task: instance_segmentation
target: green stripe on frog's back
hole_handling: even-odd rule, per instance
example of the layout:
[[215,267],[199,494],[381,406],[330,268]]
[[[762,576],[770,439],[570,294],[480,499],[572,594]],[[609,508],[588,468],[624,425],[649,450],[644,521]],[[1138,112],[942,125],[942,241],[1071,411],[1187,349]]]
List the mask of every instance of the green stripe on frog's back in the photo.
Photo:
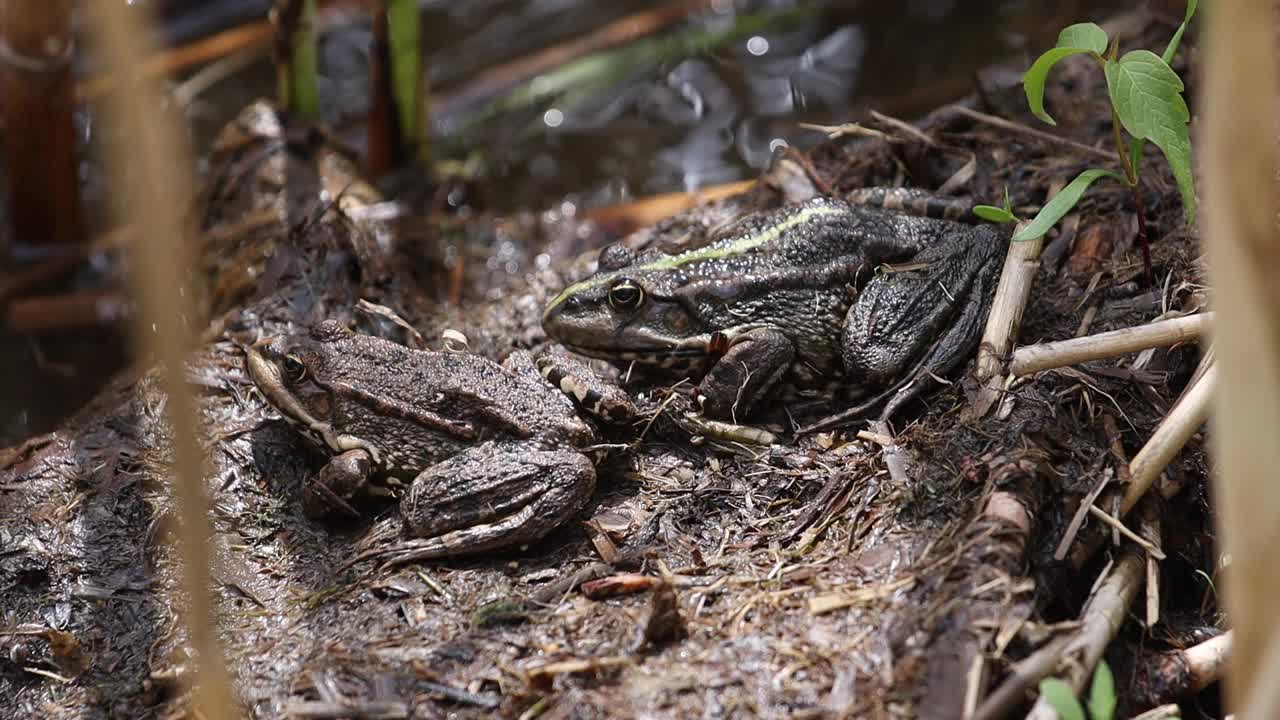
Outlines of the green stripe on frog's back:
[[763,227],[757,232],[740,237],[726,244],[713,243],[696,249],[665,257],[640,265],[595,275],[569,286],[554,298],[547,308],[548,312],[567,298],[581,291],[602,285],[625,273],[668,270],[694,263],[739,255],[776,240],[790,230],[820,217],[836,215],[848,212],[845,208],[825,202],[811,204],[787,215],[783,220]]

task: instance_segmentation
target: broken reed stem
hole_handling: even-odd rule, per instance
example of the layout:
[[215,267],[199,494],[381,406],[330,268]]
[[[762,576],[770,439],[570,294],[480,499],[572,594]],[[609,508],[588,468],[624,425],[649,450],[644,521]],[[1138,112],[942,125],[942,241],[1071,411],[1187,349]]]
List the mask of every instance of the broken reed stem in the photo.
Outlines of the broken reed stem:
[[[1035,240],[1010,243],[995,296],[978,352],[976,375],[979,386],[973,409],[975,415],[980,417],[986,414],[1002,393],[1005,379],[1002,370],[1003,358],[1008,356],[1018,331],[1039,263],[1043,237]],[[1023,226],[1020,222],[1015,230]]]
[[1188,390],[1157,427],[1148,441],[1132,460],[1129,466],[1131,478],[1121,505],[1121,517],[1127,514],[1148,490],[1165,468],[1199,429],[1207,419],[1217,376],[1216,363],[1210,362],[1204,373]]
[[1178,720],[1181,716],[1181,707],[1176,704],[1166,704],[1146,711],[1139,715],[1133,716],[1132,720]]
[[1035,687],[1044,678],[1053,672],[1064,649],[1070,640],[1069,636],[1063,635],[1052,640],[1022,660],[1014,664],[1005,680],[990,694],[984,699],[972,716],[972,720],[995,720],[1006,717],[1013,708],[1024,701],[1027,691]]
[[1184,691],[1187,695],[1198,693],[1221,678],[1230,657],[1233,641],[1233,631],[1228,631],[1204,642],[1179,652],[1187,673],[1187,684]]
[[[1123,623],[1145,575],[1145,565],[1142,555],[1126,550],[1115,564],[1110,573],[1086,603],[1081,616],[1081,626],[1072,633],[1071,639],[1062,649],[1058,666],[1062,671],[1061,678],[1078,694],[1091,678],[1095,666]],[[1027,720],[1058,720],[1057,713],[1042,695],[1027,716]]]
[[107,166],[113,174],[117,208],[137,229],[130,274],[141,312],[135,341],[140,345],[139,357],[157,357],[163,372],[161,383],[167,397],[167,416],[172,428],[173,484],[181,520],[179,544],[187,593],[186,619],[197,665],[192,709],[196,715],[213,720],[229,719],[236,710],[217,639],[210,590],[210,524],[203,484],[205,460],[198,437],[200,428],[194,397],[185,379],[185,360],[191,341],[190,319],[195,316],[191,292],[181,292],[179,285],[187,277],[189,240],[182,219],[192,200],[186,147],[180,142],[171,115],[165,114],[156,83],[144,81],[140,68],[154,34],[143,28],[142,9],[119,3],[89,3],[90,29],[98,51],[120,80],[120,91],[109,95],[106,120],[130,141],[108,143]]
[[1021,376],[1045,370],[1131,353],[1154,347],[1167,347],[1182,342],[1198,339],[1208,328],[1213,319],[1212,311],[1097,334],[1084,337],[1020,347],[1013,354],[1009,369],[1010,375]]

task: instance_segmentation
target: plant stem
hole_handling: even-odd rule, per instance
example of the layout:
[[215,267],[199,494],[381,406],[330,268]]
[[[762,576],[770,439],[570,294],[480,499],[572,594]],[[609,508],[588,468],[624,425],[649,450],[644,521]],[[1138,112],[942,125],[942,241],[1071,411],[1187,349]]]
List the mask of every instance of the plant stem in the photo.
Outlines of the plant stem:
[[1144,204],[1142,200],[1139,179],[1136,171],[1131,162],[1124,143],[1120,128],[1121,124],[1116,111],[1112,107],[1112,115],[1113,137],[1115,148],[1133,195],[1138,224],[1138,243],[1142,253],[1143,259],[1145,286],[1149,288],[1154,285],[1153,272],[1150,256],[1149,241],[1146,229]]

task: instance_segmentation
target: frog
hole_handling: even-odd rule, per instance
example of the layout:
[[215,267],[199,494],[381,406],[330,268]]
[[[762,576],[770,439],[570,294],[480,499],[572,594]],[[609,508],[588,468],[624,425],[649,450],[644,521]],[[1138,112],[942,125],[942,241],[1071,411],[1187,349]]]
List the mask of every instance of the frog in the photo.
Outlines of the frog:
[[546,383],[528,351],[515,351],[500,363],[472,352],[418,350],[375,336],[360,334],[332,319],[313,326],[261,338],[246,349],[246,370],[266,402],[326,454],[325,465],[304,483],[303,508],[311,517],[356,513],[352,500],[378,476],[409,482],[399,501],[399,535],[409,538],[400,561],[450,557],[491,551],[538,540],[579,512],[595,491],[596,471],[588,448],[598,440],[598,430],[580,416],[578,407],[562,392]]
[[975,350],[1010,240],[1008,228],[899,211],[822,194],[749,213],[685,246],[636,247],[623,240],[600,249],[594,272],[564,287],[543,308],[542,326],[549,339],[580,355],[603,359],[638,375],[694,381],[693,394],[704,416],[740,422],[763,408],[777,409],[795,397],[834,398],[838,387],[860,403],[798,430],[801,434],[845,423],[882,407],[881,419],[891,416],[931,378],[946,375]]

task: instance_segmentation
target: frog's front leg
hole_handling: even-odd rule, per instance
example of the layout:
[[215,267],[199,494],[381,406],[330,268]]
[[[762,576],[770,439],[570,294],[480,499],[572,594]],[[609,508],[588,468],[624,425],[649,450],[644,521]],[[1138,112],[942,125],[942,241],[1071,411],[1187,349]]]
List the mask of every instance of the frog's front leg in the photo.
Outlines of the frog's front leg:
[[733,340],[728,349],[708,371],[698,387],[697,395],[704,413],[711,417],[736,419],[750,415],[758,403],[777,383],[790,366],[795,356],[795,348],[790,339],[779,330],[771,328],[757,328],[745,332]]
[[372,467],[372,458],[365,449],[352,449],[335,456],[314,476],[306,481],[303,487],[302,500],[304,512],[310,517],[320,519],[336,513],[356,517],[360,514],[350,503],[367,486]]
[[602,377],[584,363],[559,350],[542,352],[532,361],[543,378],[562,392],[581,410],[598,419],[611,424],[624,424],[635,419],[639,412],[630,396],[618,385]]
[[483,552],[539,539],[580,511],[594,492],[596,473],[588,457],[572,450],[545,450],[531,443],[496,443],[490,442],[449,458],[418,474],[401,503],[402,535],[413,538],[390,554],[393,563]]

